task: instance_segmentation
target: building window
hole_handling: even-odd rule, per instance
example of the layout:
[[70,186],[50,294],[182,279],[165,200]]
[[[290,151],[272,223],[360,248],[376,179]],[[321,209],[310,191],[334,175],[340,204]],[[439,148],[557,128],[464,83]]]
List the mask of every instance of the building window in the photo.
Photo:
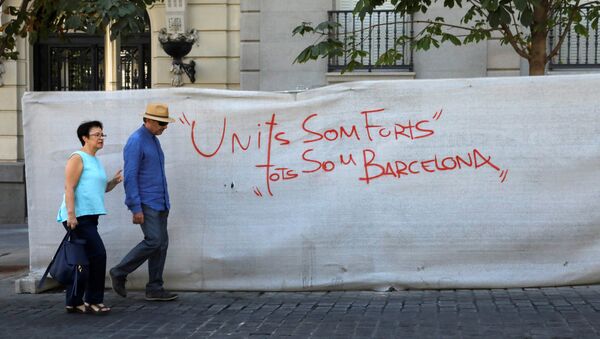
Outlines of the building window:
[[[364,66],[355,68],[369,71],[376,70],[403,70],[412,71],[413,63],[411,45],[407,43],[395,47],[404,56],[392,65],[385,65],[379,66],[375,65],[378,58],[390,48],[394,48],[394,44],[397,38],[404,35],[409,36],[413,34],[411,16],[403,16],[392,10],[379,10],[365,16],[362,22],[358,16],[354,16],[351,10],[329,11],[329,21],[337,22],[340,26],[332,34],[339,40],[347,46],[354,44],[357,49],[368,52],[368,56],[358,59]],[[328,64],[329,71],[338,71],[346,67],[351,59],[346,52],[343,56],[331,57]]]

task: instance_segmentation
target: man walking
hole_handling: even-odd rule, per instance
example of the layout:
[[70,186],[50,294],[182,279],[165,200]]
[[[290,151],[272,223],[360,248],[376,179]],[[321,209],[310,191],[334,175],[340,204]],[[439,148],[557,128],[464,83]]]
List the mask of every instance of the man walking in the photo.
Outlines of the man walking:
[[163,285],[163,271],[166,259],[168,244],[167,219],[170,207],[164,163],[164,155],[157,136],[162,134],[167,127],[169,122],[175,122],[169,116],[168,105],[159,103],[152,103],[147,105],[146,111],[143,115],[143,125],[130,136],[124,148],[124,186],[126,194],[125,203],[133,215],[133,224],[140,224],[145,238],[136,246],[114,267],[109,272],[113,289],[119,296],[126,297],[127,292],[125,286],[127,275],[134,271],[147,260],[148,262],[149,280],[146,286],[146,300],[157,301],[167,301],[176,299],[178,295],[164,290]]

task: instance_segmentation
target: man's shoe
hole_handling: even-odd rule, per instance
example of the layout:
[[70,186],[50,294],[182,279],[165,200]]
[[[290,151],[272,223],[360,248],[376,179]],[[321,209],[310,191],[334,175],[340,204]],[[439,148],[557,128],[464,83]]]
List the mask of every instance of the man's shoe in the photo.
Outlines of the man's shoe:
[[111,280],[112,289],[113,289],[115,293],[122,297],[126,297],[127,293],[125,286],[126,279],[123,277],[118,277],[114,272],[114,268],[109,271],[109,275]]
[[178,295],[177,294],[168,292],[164,290],[160,290],[160,291],[151,292],[147,292],[146,295],[145,299],[148,301],[169,301],[177,299]]

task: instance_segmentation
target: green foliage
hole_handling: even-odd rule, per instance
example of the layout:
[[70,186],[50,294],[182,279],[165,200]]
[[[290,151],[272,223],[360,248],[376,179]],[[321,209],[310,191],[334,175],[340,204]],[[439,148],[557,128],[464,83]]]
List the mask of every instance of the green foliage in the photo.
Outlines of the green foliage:
[[[428,50],[433,47],[437,48],[444,44],[460,45],[479,42],[493,38],[493,34],[500,37],[501,44],[510,44],[520,56],[531,61],[533,57],[541,55],[547,63],[553,55],[557,53],[566,33],[573,31],[580,36],[587,36],[590,29],[596,31],[600,15],[600,1],[571,0],[443,0],[443,7],[449,9],[463,8],[463,15],[457,23],[446,22],[445,17],[429,18],[418,20],[413,19],[421,13],[426,13],[435,1],[429,0],[390,0],[395,12],[399,14],[401,22],[391,22],[387,25],[405,24],[409,20],[417,30],[410,36],[402,36],[397,39],[393,47],[379,55],[376,65],[392,65],[405,56],[400,52],[408,48],[414,50]],[[362,51],[361,41],[369,39],[374,27],[366,27],[362,30],[351,32],[339,32],[343,29],[335,23],[324,22],[314,26],[306,22],[294,29],[294,34],[305,35],[317,35],[318,39],[314,44],[308,47],[296,58],[295,62],[305,62],[323,57],[343,55],[346,59],[347,67],[342,72],[362,66],[361,60],[368,56],[368,52]],[[352,14],[362,20],[382,6],[385,0],[358,0]],[[550,30],[555,32],[555,46],[546,46],[547,37]]]
[[302,22],[302,24],[301,25],[296,27],[293,31],[293,35],[297,35],[298,34],[302,36],[307,33],[315,31],[314,30],[314,28],[312,27],[310,22]]
[[319,42],[304,49],[296,58],[293,63],[303,63],[310,60],[315,60],[321,57],[327,57],[340,56],[344,54],[343,43],[336,39],[328,38],[327,40]]
[[304,22],[293,30],[293,35],[298,35],[302,36],[308,33],[318,34],[325,37],[323,41],[320,41],[306,48],[298,55],[294,61],[294,63],[303,63],[311,60],[315,60],[321,57],[330,57],[344,55],[344,43],[333,37],[331,33],[332,32],[340,27],[339,23],[329,21],[325,21],[314,27],[308,22]]
[[141,32],[144,28],[144,19],[146,7],[161,0],[50,0],[22,0],[20,6],[3,6],[4,13],[10,15],[9,20],[0,27],[0,57],[15,59],[19,53],[15,51],[15,37],[28,37],[31,43],[49,36],[54,35],[63,38],[67,32],[84,32],[90,34],[96,34],[103,31],[110,23],[110,38],[115,39],[120,33]]
[[376,62],[376,66],[388,65],[393,64],[398,61],[402,59],[404,55],[395,49],[390,49],[380,55],[379,59]]

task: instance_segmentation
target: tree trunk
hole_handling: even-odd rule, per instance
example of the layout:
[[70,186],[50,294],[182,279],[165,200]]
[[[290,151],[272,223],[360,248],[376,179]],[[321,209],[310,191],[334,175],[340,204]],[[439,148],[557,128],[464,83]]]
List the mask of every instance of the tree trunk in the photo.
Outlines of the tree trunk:
[[546,36],[541,37],[537,37],[533,34],[532,39],[531,51],[529,60],[529,75],[532,76],[545,75],[546,59]]
[[529,63],[529,76],[545,75],[545,71],[547,52],[547,38],[548,32],[546,26],[548,19],[549,4],[547,0],[545,0],[540,2],[538,6],[534,6],[533,15],[533,22],[530,27],[532,40],[531,41],[531,45]]

